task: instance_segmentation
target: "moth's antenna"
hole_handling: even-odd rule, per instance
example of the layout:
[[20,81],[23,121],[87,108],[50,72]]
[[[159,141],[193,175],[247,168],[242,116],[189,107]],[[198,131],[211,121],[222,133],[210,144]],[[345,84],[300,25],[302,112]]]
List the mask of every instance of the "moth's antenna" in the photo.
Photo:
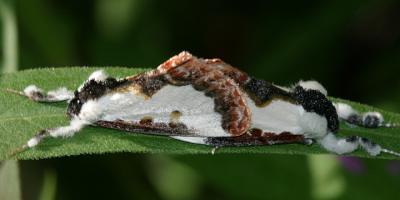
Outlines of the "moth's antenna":
[[400,157],[400,153],[398,152],[397,152],[383,148],[381,150],[382,152],[390,154],[395,156]]
[[26,144],[22,145],[23,146],[17,148],[13,150],[8,154],[8,158],[11,158],[24,151],[29,148],[27,144]]
[[3,89],[3,91],[15,94],[23,96],[27,96],[21,91],[15,90],[14,89],[6,88],[7,89]]
[[393,123],[389,122],[390,123],[384,123],[380,125],[380,127],[391,128],[400,128],[400,124],[396,123]]
[[50,136],[49,130],[47,129],[45,129],[38,132],[38,133],[26,142],[26,143],[19,147],[13,150],[9,155],[9,157],[13,157],[17,154],[22,152],[29,148],[33,147],[40,143],[43,139],[44,138]]
[[57,102],[70,100],[74,97],[74,93],[66,88],[65,87],[61,87],[55,90],[48,91],[47,93],[44,93],[43,90],[34,85],[28,85],[23,91],[19,91],[12,89],[8,89],[10,88],[3,89],[4,91],[26,97],[34,101],[39,102],[49,102],[47,103],[53,102]]

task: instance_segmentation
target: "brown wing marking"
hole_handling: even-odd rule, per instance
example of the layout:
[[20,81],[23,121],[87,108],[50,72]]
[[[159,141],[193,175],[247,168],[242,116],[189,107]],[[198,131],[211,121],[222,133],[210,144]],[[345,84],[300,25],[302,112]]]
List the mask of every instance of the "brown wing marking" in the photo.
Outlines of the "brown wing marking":
[[205,143],[209,145],[221,147],[222,146],[249,146],[264,145],[287,144],[297,143],[304,144],[310,144],[312,141],[308,139],[304,138],[304,135],[296,135],[289,132],[283,132],[279,134],[268,132],[263,132],[259,129],[250,129],[247,133],[240,136],[234,137],[210,137],[206,139]]
[[197,135],[195,130],[187,128],[185,124],[179,123],[162,123],[154,122],[150,119],[143,119],[138,122],[132,122],[120,120],[114,121],[105,121],[101,120],[96,122],[96,125],[101,127],[115,129],[129,132],[142,133],[150,134],[154,135],[175,136],[195,136]]
[[140,87],[143,93],[150,97],[166,84],[179,85],[190,85],[199,90],[204,91],[215,99],[215,105],[216,111],[222,114],[223,118],[222,127],[233,136],[238,136],[244,134],[250,127],[250,111],[246,104],[245,98],[240,88],[240,84],[244,83],[248,79],[246,74],[225,63],[218,59],[200,59],[193,56],[187,52],[182,52],[163,63],[155,70],[132,77],[126,78]]

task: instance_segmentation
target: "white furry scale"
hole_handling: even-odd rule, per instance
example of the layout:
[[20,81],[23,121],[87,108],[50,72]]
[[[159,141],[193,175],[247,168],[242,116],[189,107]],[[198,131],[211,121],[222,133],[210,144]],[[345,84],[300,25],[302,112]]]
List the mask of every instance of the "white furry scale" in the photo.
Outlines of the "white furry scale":
[[247,98],[247,103],[251,111],[252,115],[251,114],[252,123],[251,127],[260,129],[266,132],[270,132],[278,134],[284,132],[290,132],[293,134],[304,135],[308,138],[318,138],[322,137],[327,134],[327,122],[326,118],[317,114],[313,112],[308,112],[300,105],[293,104],[285,101],[279,100],[274,100],[266,106],[262,107],[257,107],[253,101],[249,98]]

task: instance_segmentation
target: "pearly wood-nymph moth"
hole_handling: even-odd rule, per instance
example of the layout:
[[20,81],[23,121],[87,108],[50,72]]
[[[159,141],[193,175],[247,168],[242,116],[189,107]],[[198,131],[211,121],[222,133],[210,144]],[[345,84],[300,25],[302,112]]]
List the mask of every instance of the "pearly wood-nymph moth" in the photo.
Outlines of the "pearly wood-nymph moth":
[[110,78],[102,71],[96,71],[74,92],[63,88],[45,93],[40,89],[33,85],[26,87],[24,91],[18,93],[38,102],[68,101],[67,113],[70,118],[70,124],[66,126],[46,129],[40,131],[18,150],[19,151],[36,146],[46,137],[68,137],[72,136],[84,127],[90,125],[139,133],[168,136],[186,142],[209,145],[216,147],[227,146],[245,146],[299,143],[308,145],[315,142],[330,152],[341,154],[352,152],[360,147],[373,157],[383,152],[400,156],[399,153],[383,148],[379,145],[363,137],[355,136],[340,138],[335,135],[339,128],[339,119],[351,124],[369,128],[397,126],[385,122],[381,114],[377,112],[358,113],[351,106],[341,103],[333,103],[326,97],[327,92],[322,85],[315,81],[302,81],[291,87],[282,87],[250,76],[219,59],[203,59],[193,56],[187,52],[181,52],[160,65],[154,70],[121,79]]

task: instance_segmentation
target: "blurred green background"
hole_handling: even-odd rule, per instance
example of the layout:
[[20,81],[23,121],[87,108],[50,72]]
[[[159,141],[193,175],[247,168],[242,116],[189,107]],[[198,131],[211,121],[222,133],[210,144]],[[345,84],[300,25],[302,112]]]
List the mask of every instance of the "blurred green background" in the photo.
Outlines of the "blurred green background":
[[[1,60],[3,72],[16,68],[20,70],[44,67],[76,66],[120,66],[153,68],[168,58],[184,50],[205,58],[218,57],[252,75],[283,85],[289,85],[300,80],[316,79],[329,90],[329,95],[372,105],[395,112],[400,112],[400,80],[398,76],[400,69],[400,1],[343,0],[331,1],[218,1],[208,0],[198,1],[114,0],[62,1],[40,0],[0,0],[1,24]],[[112,154],[70,157],[35,161],[19,161],[20,168],[22,199],[233,199],[400,199],[400,163],[396,161],[374,160],[329,156],[247,155],[170,155]]]

